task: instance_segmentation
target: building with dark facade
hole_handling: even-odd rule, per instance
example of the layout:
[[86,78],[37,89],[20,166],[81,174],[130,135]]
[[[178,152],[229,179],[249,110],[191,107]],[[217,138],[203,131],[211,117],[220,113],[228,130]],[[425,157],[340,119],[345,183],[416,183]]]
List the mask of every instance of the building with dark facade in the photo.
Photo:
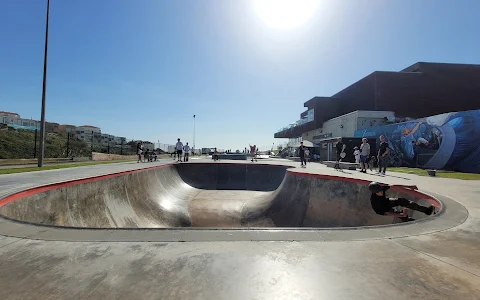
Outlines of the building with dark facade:
[[308,109],[300,115],[300,120],[293,124],[280,130],[274,134],[274,138],[299,138],[304,133],[322,127],[324,122],[336,117],[355,111],[394,111],[396,118],[420,118],[449,112],[473,110],[480,108],[480,65],[418,62],[411,66],[398,72],[376,71],[330,97],[314,97],[303,104]]

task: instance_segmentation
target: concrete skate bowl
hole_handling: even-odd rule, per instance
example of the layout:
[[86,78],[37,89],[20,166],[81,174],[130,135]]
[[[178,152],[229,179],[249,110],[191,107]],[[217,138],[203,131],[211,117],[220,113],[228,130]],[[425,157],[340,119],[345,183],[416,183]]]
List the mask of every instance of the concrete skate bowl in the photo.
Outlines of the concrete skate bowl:
[[[264,164],[226,163],[186,163],[169,165],[59,183],[38,187],[14,194],[0,200],[0,215],[4,218],[26,223],[48,226],[75,228],[109,228],[125,229],[190,227],[201,228],[245,228],[302,227],[311,228],[356,227],[393,224],[395,218],[376,215],[371,209],[369,201],[368,182],[355,179],[296,172],[288,166]],[[397,188],[390,191],[389,196],[403,196],[426,205],[433,204],[441,211],[441,202],[420,192]],[[420,212],[414,219],[426,218]]]

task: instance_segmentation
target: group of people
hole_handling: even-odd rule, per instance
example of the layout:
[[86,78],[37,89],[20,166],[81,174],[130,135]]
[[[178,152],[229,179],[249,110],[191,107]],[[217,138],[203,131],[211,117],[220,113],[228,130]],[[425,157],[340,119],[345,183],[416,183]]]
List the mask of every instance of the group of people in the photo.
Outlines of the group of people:
[[[138,158],[137,163],[144,162],[150,162],[157,161],[157,154],[154,150],[144,149],[144,146],[142,142],[138,142],[136,151]],[[179,162],[181,162],[183,156],[183,162],[188,162],[190,154],[191,149],[187,142],[184,146],[179,137],[175,146],[175,150],[173,154],[175,159]],[[142,159],[142,154],[143,156],[143,162]]]
[[[137,145],[137,154],[138,158],[137,163],[144,162],[150,162],[157,161],[157,154],[155,151],[147,149],[145,151],[142,142],[138,142]],[[143,155],[143,162],[142,159],[142,153]]]
[[[355,162],[360,165],[360,172],[366,173],[368,168],[372,171],[375,164],[379,164],[378,165],[379,170],[377,174],[381,176],[385,176],[386,171],[389,158],[389,153],[390,151],[388,142],[386,140],[385,136],[381,135],[380,138],[380,143],[378,151],[375,155],[371,155],[371,148],[367,138],[363,138],[360,147],[354,147],[354,152]],[[346,147],[341,138],[340,138],[336,145],[337,159],[335,168],[339,168],[339,163],[342,159],[346,157],[345,149]]]
[[360,172],[366,173],[367,168],[372,169],[375,163],[377,163],[379,168],[378,175],[385,176],[387,165],[388,164],[389,146],[383,134],[380,138],[380,145],[378,151],[376,155],[370,156],[371,148],[366,137],[362,139],[362,143],[359,148],[355,147],[354,155],[357,163],[361,164],[360,165]]
[[306,147],[304,145],[302,141],[298,150],[298,154],[300,158],[301,166],[301,167],[305,168],[307,164],[307,162],[310,156],[310,150]]
[[[390,213],[394,213],[394,208],[399,206],[422,212],[427,215],[430,215],[436,211],[434,206],[425,207],[413,201],[403,198],[391,198],[386,196],[386,192],[391,186],[381,184],[377,182],[371,182],[369,185],[369,189],[371,193],[370,201],[372,208],[377,214],[382,215]],[[385,136],[381,135],[379,148],[376,155],[371,155],[371,148],[367,138],[363,138],[360,147],[354,147],[354,154],[356,162],[360,164],[360,172],[365,173],[368,167],[372,171],[373,163],[378,162],[379,174],[381,176],[385,176],[389,155],[389,145],[386,140]],[[336,151],[337,155],[336,168],[341,160],[346,157],[345,150],[346,146],[340,137],[336,145]],[[410,217],[403,215],[399,217],[403,221],[408,221]],[[417,186],[401,186],[405,188],[416,190]]]
[[[377,182],[371,182],[369,185],[369,189],[371,193],[370,201],[372,208],[377,214],[382,215],[394,212],[394,208],[399,206],[422,212],[427,215],[430,215],[436,211],[434,206],[425,207],[413,201],[403,198],[393,198],[387,197],[386,192],[391,186],[387,185],[383,185]],[[372,164],[374,160],[378,160],[379,170],[379,174],[384,177],[388,161],[389,146],[383,134],[380,138],[380,146],[376,156],[370,156],[371,149],[367,139],[363,137],[361,147],[355,147],[355,152],[356,162],[360,164],[361,172],[365,174],[368,167],[372,170]],[[345,151],[346,147],[341,138],[337,142],[336,148],[337,156],[337,162],[336,167],[342,159],[346,157]],[[303,145],[302,141],[299,148],[299,155],[301,162],[301,166],[305,167],[307,162],[305,157],[308,157],[308,148]],[[401,215],[399,218],[403,221],[408,221],[409,217],[405,215]],[[417,186],[401,186],[405,188],[416,190]]]
[[184,146],[180,139],[179,137],[175,146],[175,151],[176,149],[174,160],[175,160],[176,158],[177,162],[182,162],[182,154],[183,156],[183,162],[187,162],[189,161],[190,151],[190,146],[188,145],[188,141]]

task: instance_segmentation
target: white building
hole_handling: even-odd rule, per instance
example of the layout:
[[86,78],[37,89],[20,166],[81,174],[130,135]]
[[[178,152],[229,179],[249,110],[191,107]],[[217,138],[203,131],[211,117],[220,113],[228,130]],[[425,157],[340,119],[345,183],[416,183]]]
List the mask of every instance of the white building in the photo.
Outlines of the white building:
[[0,111],[0,123],[6,124],[11,126],[12,127],[22,129],[27,129],[31,130],[40,129],[40,122],[36,120],[30,119],[23,119],[19,114],[10,112]]
[[105,146],[110,145],[114,145],[115,143],[115,136],[103,133],[101,135],[101,144]]
[[124,137],[122,137],[114,136],[114,143],[117,145],[125,144],[125,142],[126,138]]
[[340,137],[345,138],[353,138],[355,131],[365,129],[376,127],[387,124],[395,120],[395,114],[391,111],[353,111],[353,112],[337,117],[331,119],[323,123],[322,129],[320,128],[306,132],[302,134],[302,140],[310,141],[320,147],[315,149],[317,153],[319,153],[321,158],[325,160],[330,160],[334,159],[333,152],[334,154],[333,148]]
[[77,127],[76,128],[76,136],[81,140],[87,142],[85,143],[97,142],[101,142],[101,137],[102,137],[101,133],[101,129],[97,127],[89,125],[85,125]]
[[20,119],[20,115],[16,113],[7,112],[3,111],[0,111],[0,123],[7,124],[15,124],[16,119]]
[[[102,134],[100,128],[95,126],[87,125],[76,127],[73,125],[58,125],[60,124],[46,122],[46,128],[47,132],[53,132],[72,133],[79,139],[89,144],[93,142],[96,144],[100,144],[103,146],[109,146],[125,144],[126,137],[118,137],[107,134]],[[40,129],[40,121],[29,119],[23,119],[19,114],[5,111],[0,111],[0,123],[6,124],[14,128],[31,130]],[[55,131],[54,126],[58,126],[58,131]],[[148,147],[153,149],[153,145]]]
[[302,140],[307,140],[316,143],[320,143],[324,140],[328,140],[332,138],[345,137],[353,137],[356,130],[366,129],[383,125],[390,121],[394,121],[395,117],[394,112],[388,111],[356,111],[331,119],[323,123],[322,127],[302,134]]

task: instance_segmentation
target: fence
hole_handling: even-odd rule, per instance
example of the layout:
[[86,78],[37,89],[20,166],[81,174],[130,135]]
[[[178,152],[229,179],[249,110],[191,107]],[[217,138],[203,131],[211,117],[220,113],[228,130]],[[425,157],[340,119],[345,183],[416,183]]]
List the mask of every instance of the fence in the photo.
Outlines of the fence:
[[[45,158],[52,158],[90,157],[92,152],[122,155],[132,155],[136,154],[137,140],[130,139],[121,141],[119,144],[111,140],[103,140],[100,138],[92,138],[92,140],[81,140],[73,135],[65,133],[47,133],[45,137]],[[7,143],[4,140],[0,148],[0,158],[11,159],[24,159],[37,158],[39,143],[39,130],[34,130],[10,129],[4,128],[5,134],[10,134],[10,138],[11,142]],[[144,142],[144,148],[155,151],[158,153],[173,153],[176,145],[158,142],[152,143]],[[268,145],[257,145],[258,151],[267,152],[273,149],[277,151],[279,144],[272,144]],[[216,149],[221,152],[225,150],[232,152],[243,152],[251,150],[247,144],[246,147],[239,149],[230,148],[222,149]],[[202,153],[201,147],[196,148],[191,150],[197,155]],[[282,144],[284,149],[286,144]]]

